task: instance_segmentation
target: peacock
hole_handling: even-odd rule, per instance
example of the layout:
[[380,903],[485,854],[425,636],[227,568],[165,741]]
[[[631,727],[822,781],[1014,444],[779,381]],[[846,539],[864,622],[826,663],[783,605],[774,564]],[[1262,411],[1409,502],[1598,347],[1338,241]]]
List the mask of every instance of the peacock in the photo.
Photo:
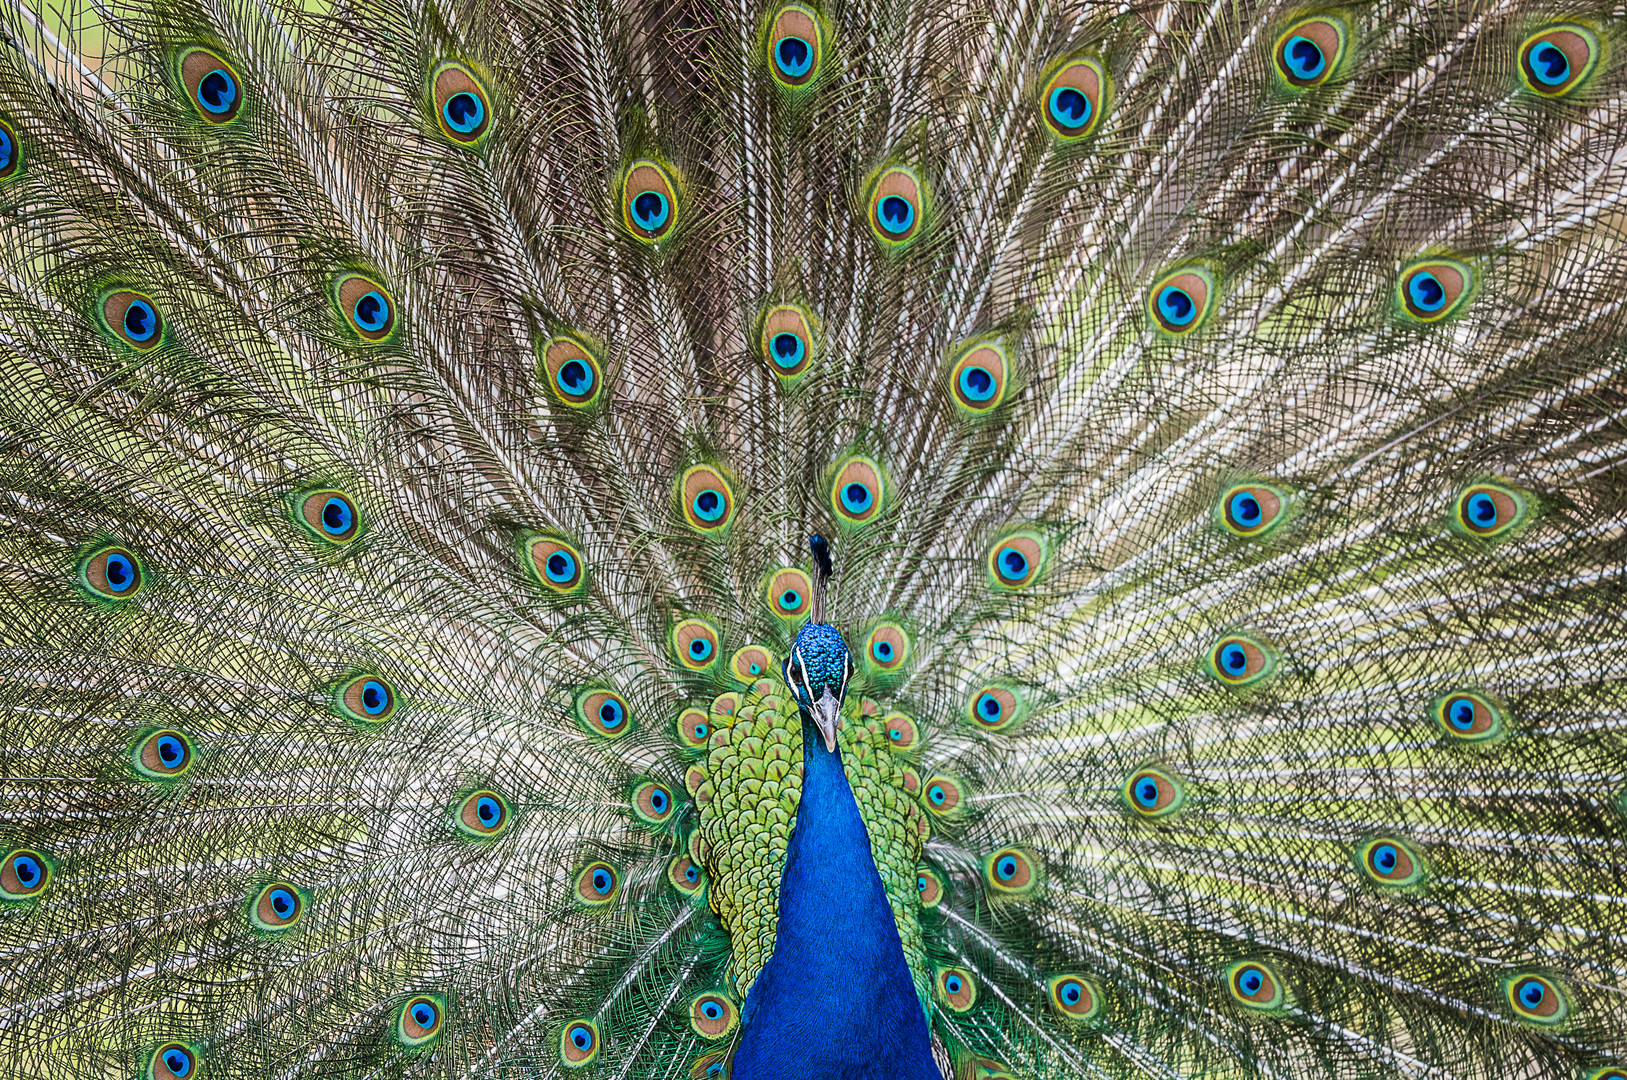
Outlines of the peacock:
[[1378,1080],[1627,1080],[1627,15],[1599,0],[106,0],[91,5],[6,2],[0,36],[0,1062],[27,1080],[510,1078],[606,1080]]

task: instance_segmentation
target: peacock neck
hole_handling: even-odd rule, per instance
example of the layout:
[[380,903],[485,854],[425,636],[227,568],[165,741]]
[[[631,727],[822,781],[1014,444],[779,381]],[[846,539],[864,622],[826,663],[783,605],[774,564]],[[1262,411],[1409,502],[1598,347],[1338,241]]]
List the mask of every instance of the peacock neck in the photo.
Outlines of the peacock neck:
[[750,991],[743,1012],[743,1037],[731,1064],[731,1080],[825,1080],[887,1077],[891,1080],[942,1080],[932,1054],[927,1026],[888,900],[871,854],[868,835],[841,763],[840,750],[827,751],[814,724],[803,716],[803,786],[796,821],[789,841],[779,899],[779,917],[773,954]]

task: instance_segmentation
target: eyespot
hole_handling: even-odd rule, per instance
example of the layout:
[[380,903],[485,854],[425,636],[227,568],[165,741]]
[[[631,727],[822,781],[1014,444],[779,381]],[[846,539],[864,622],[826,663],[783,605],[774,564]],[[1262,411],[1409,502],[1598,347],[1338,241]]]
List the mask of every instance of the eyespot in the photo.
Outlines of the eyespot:
[[684,471],[679,484],[679,500],[687,523],[694,529],[705,532],[712,532],[725,528],[733,518],[734,498],[729,484],[718,470],[708,465],[695,465]]
[[419,1047],[429,1044],[439,1036],[444,1018],[444,1003],[435,996],[421,994],[408,999],[400,1009],[396,1027],[397,1037],[401,1044],[409,1048]]
[[753,683],[762,678],[769,677],[777,670],[773,655],[762,645],[749,645],[733,653],[730,666],[734,677],[745,683]]
[[677,225],[679,212],[675,186],[664,168],[652,160],[645,159],[634,162],[629,168],[623,184],[622,215],[624,225],[635,238],[647,242],[656,242],[668,236]]
[[675,625],[672,634],[672,647],[674,655],[680,665],[691,671],[704,671],[714,664],[719,654],[719,642],[717,632],[709,623],[699,619],[684,619]]
[[172,1041],[160,1045],[149,1058],[145,1080],[196,1080],[196,1070],[198,1062],[197,1052],[185,1043]]
[[839,521],[850,526],[863,525],[879,515],[883,507],[885,492],[880,469],[873,460],[863,457],[850,457],[837,466],[831,488],[831,505]]
[[1304,89],[1322,84],[1337,70],[1344,51],[1346,31],[1341,21],[1327,16],[1313,16],[1294,23],[1276,39],[1273,56],[1278,77],[1291,88]]
[[1491,538],[1505,535],[1522,523],[1526,518],[1527,502],[1522,492],[1501,485],[1485,483],[1468,487],[1456,499],[1454,511],[1455,523],[1465,532],[1478,537]]
[[579,1068],[587,1066],[597,1057],[600,1038],[598,1026],[590,1020],[583,1019],[567,1023],[561,1030],[560,1039],[561,1064],[567,1068]]
[[939,1002],[953,1013],[965,1013],[972,1008],[976,1000],[976,985],[970,973],[964,969],[956,967],[942,967],[937,970],[935,983]]
[[817,78],[823,56],[823,43],[820,22],[810,9],[793,4],[780,8],[773,18],[766,38],[767,65],[770,74],[779,85],[794,90],[808,86]]
[[375,675],[368,674],[358,676],[343,684],[334,696],[333,703],[338,711],[352,720],[367,725],[381,724],[390,719],[396,711],[397,699],[392,687],[387,681]]
[[707,747],[712,730],[707,713],[701,709],[692,707],[682,710],[676,719],[676,725],[679,741],[688,749],[699,750]]
[[1101,65],[1093,58],[1079,57],[1065,62],[1045,83],[1041,94],[1043,119],[1055,137],[1070,141],[1085,138],[1097,129],[1103,112],[1104,89],[1107,85],[1107,77]]
[[1596,35],[1586,28],[1571,24],[1560,24],[1543,29],[1524,40],[1519,50],[1519,67],[1522,80],[1526,88],[1544,97],[1555,98],[1565,96],[1581,85],[1594,70],[1600,51]]
[[491,120],[491,102],[485,87],[470,69],[459,63],[447,61],[436,67],[430,79],[432,101],[436,122],[443,135],[456,144],[467,146],[478,144],[488,132]]
[[31,849],[19,848],[8,852],[0,863],[0,899],[11,900],[28,899],[39,895],[48,885],[52,875],[51,863],[39,852]]
[[990,685],[981,688],[972,695],[968,703],[968,715],[974,727],[982,730],[994,732],[1005,731],[1012,727],[1018,719],[1020,699],[1015,691],[1002,686]]
[[1223,637],[1210,649],[1207,659],[1210,672],[1227,686],[1240,687],[1256,684],[1271,675],[1275,668],[1275,658],[1270,648],[1262,642],[1247,636],[1233,634]]
[[626,735],[633,727],[632,717],[624,700],[614,692],[604,689],[589,689],[577,696],[575,709],[578,720],[591,734],[613,739]]
[[1018,1080],[1016,1074],[1005,1064],[995,1059],[980,1057],[970,1059],[976,1066],[969,1074],[971,1080]]
[[911,718],[902,713],[892,712],[884,717],[885,731],[890,749],[902,753],[912,752],[918,744],[919,736],[917,725]]
[[1201,267],[1186,267],[1168,275],[1156,283],[1149,292],[1147,300],[1149,313],[1155,325],[1165,333],[1178,336],[1190,333],[1200,328],[1209,317],[1214,289],[1213,278],[1209,271]]
[[139,352],[145,352],[160,346],[165,336],[165,324],[159,308],[149,296],[128,289],[120,289],[104,294],[98,308],[102,322],[108,331],[121,343]]
[[1433,711],[1437,724],[1453,741],[1468,744],[1483,743],[1497,739],[1504,731],[1504,719],[1500,709],[1480,694],[1468,691],[1461,691],[1444,696],[1436,701]]
[[597,861],[589,864],[578,872],[575,881],[575,892],[578,899],[587,906],[598,907],[606,905],[614,901],[619,891],[620,880],[616,869],[606,862]]
[[1042,876],[1040,865],[1031,853],[1016,847],[998,849],[983,860],[983,871],[984,883],[993,896],[1015,898],[1029,895],[1039,886]]
[[365,343],[382,343],[392,338],[396,324],[396,311],[391,293],[380,283],[359,274],[347,274],[337,279],[333,288],[334,303],[341,317],[353,333]]
[[242,108],[244,95],[241,81],[231,64],[212,51],[202,48],[191,48],[179,56],[178,71],[189,100],[199,116],[211,124],[226,124],[237,118]]
[[1251,538],[1263,535],[1275,527],[1281,519],[1287,495],[1273,487],[1259,483],[1233,485],[1223,493],[1217,507],[1219,520],[1225,528],[1236,535]]
[[873,673],[882,674],[894,672],[901,668],[908,656],[908,637],[902,627],[893,622],[883,622],[874,626],[867,638],[863,654],[866,665]]
[[1519,974],[1503,982],[1508,1002],[1517,1017],[1531,1023],[1546,1026],[1557,1025],[1569,1016],[1569,1004],[1559,985],[1549,978],[1536,974]]
[[726,1036],[736,1027],[737,1011],[732,1003],[720,993],[708,992],[693,998],[689,1005],[689,1015],[691,1028],[704,1039],[715,1040]]
[[506,799],[495,791],[483,789],[468,794],[460,803],[454,819],[459,831],[471,837],[485,839],[497,836],[507,828],[511,818],[511,809]]
[[[709,709],[713,715],[726,717],[734,716],[739,704],[739,696],[733,692],[726,692],[715,697]],[[768,663],[772,664],[771,658]]]
[[811,318],[803,309],[788,304],[770,308],[763,319],[759,347],[770,371],[782,380],[794,380],[807,371],[815,356],[815,337]]
[[689,1071],[690,1080],[729,1080],[729,1056],[727,1051],[718,1051],[696,1057],[691,1063]]
[[669,862],[667,870],[668,881],[679,892],[688,896],[693,896],[701,892],[705,885],[704,873],[700,866],[686,854],[679,854]]
[[963,795],[961,784],[956,778],[945,775],[937,775],[928,780],[924,786],[922,798],[928,811],[939,817],[951,817],[962,809]]
[[12,126],[0,119],[0,182],[21,174],[23,161],[22,146]]
[[1039,534],[1027,532],[1009,535],[996,541],[989,549],[987,565],[993,585],[1000,590],[1019,590],[1034,584],[1044,568],[1048,553],[1046,544]]
[[1381,885],[1395,887],[1407,887],[1421,884],[1425,875],[1425,864],[1406,843],[1393,837],[1381,837],[1360,842],[1354,850],[1358,867],[1372,881]]
[[1599,1069],[1589,1074],[1586,1080],[1627,1080],[1627,1072],[1613,1066],[1608,1066]]
[[676,803],[671,790],[666,786],[654,781],[647,781],[638,785],[634,790],[631,801],[634,814],[645,823],[659,826],[670,820],[676,807]]
[[79,582],[97,598],[109,600],[126,600],[138,593],[144,585],[144,573],[140,563],[133,554],[123,547],[107,546],[93,552],[80,563]]
[[800,622],[810,613],[813,586],[809,575],[797,568],[785,568],[772,572],[765,584],[765,593],[769,607],[779,617],[790,622]]
[[1288,1004],[1283,982],[1269,966],[1257,961],[1241,961],[1231,965],[1226,972],[1227,986],[1235,1000],[1249,1008],[1264,1011],[1276,1011]]
[[949,374],[951,391],[956,405],[964,415],[979,416],[989,413],[1002,403],[1006,394],[1008,378],[1008,360],[1005,350],[996,343],[987,342],[974,345],[963,351],[951,365]]
[[571,408],[584,408],[592,405],[598,401],[604,388],[603,368],[598,358],[580,341],[568,335],[557,335],[548,339],[542,346],[540,352],[539,378],[546,383],[557,400]]
[[1173,775],[1155,766],[1146,766],[1133,773],[1126,781],[1122,792],[1125,803],[1140,816],[1152,819],[1162,818],[1174,813],[1185,804],[1184,787]]
[[345,493],[335,490],[317,490],[300,495],[295,506],[294,520],[317,538],[334,545],[344,545],[355,539],[360,533],[361,519],[353,501]]
[[917,175],[907,167],[895,166],[885,170],[872,184],[869,200],[869,218],[873,234],[886,246],[899,247],[907,244],[921,233],[924,216],[923,188]]
[[527,538],[524,542],[525,562],[536,582],[558,594],[576,594],[582,592],[585,581],[583,562],[579,551],[563,540],[553,536],[542,535]]
[[1068,1024],[1091,1020],[1101,1009],[1102,995],[1099,988],[1091,978],[1077,974],[1063,974],[1048,979],[1048,998],[1051,1009],[1059,1019]]
[[251,899],[249,915],[252,922],[257,928],[265,931],[280,932],[290,929],[302,918],[307,906],[306,895],[294,885],[284,882],[274,882],[265,886]]
[[1404,314],[1414,320],[1424,322],[1439,321],[1454,313],[1466,299],[1472,280],[1472,273],[1466,264],[1450,260],[1436,259],[1414,264],[1403,271],[1397,281],[1397,296]]
[[943,900],[947,893],[946,883],[941,873],[934,868],[922,863],[917,870],[917,885],[920,903],[923,909],[935,909]]
[[181,732],[169,728],[151,732],[136,742],[132,749],[131,762],[137,774],[150,779],[166,780],[181,776],[191,767],[194,756],[194,747],[189,738]]

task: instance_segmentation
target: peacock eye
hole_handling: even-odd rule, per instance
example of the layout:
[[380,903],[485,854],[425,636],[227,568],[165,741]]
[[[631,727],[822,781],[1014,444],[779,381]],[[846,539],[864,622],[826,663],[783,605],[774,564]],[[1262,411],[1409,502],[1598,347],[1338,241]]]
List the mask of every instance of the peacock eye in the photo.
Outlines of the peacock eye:
[[908,638],[902,626],[892,622],[883,622],[875,625],[868,634],[864,655],[867,667],[873,674],[884,675],[900,670],[908,654]]
[[335,545],[343,545],[356,538],[360,530],[360,517],[353,502],[345,493],[335,490],[318,490],[301,496],[296,507],[296,522],[302,525],[313,535],[322,540]]
[[1286,501],[1286,493],[1275,488],[1261,483],[1250,483],[1233,486],[1223,493],[1219,502],[1221,523],[1231,532],[1239,536],[1252,538],[1264,535],[1282,520],[1282,514]]
[[1536,974],[1522,974],[1506,980],[1505,985],[1509,1003],[1518,1018],[1533,1024],[1547,1026],[1559,1024],[1569,1016],[1569,1002],[1557,983],[1547,977]]
[[1097,129],[1102,113],[1103,92],[1108,79],[1099,62],[1089,57],[1080,57],[1066,62],[1047,80],[1042,89],[1043,118],[1054,136],[1067,141],[1082,139]]
[[1003,537],[990,546],[987,559],[987,564],[991,582],[997,590],[1012,591],[1026,589],[1039,579],[1048,555],[1048,546],[1041,534],[1034,532],[1016,532]]
[[654,781],[647,781],[634,788],[632,806],[635,816],[648,825],[661,825],[668,820],[674,808],[674,801],[671,791],[665,786]]
[[1039,864],[1033,855],[1020,848],[1011,847],[998,850],[984,860],[984,881],[992,895],[1008,898],[1022,896],[1032,892],[1040,883],[1040,873]]
[[976,1002],[976,985],[970,973],[960,968],[940,968],[937,973],[936,983],[937,993],[940,1003],[951,1012],[962,1013],[969,1011]]
[[962,808],[963,796],[960,782],[951,776],[939,775],[928,779],[923,788],[922,795],[927,810],[936,816],[943,817],[955,816]]
[[96,308],[100,321],[119,343],[138,352],[146,352],[158,347],[164,340],[164,320],[155,301],[147,295],[126,289],[117,289],[104,294]]
[[250,919],[258,929],[266,931],[283,932],[293,927],[303,916],[306,906],[305,898],[298,888],[286,882],[274,882],[263,887],[250,901]]
[[1242,687],[1258,683],[1272,674],[1275,668],[1275,656],[1264,642],[1244,635],[1229,635],[1220,639],[1209,652],[1207,662],[1210,672],[1227,686]]
[[735,1028],[737,1012],[732,1002],[720,993],[708,992],[697,996],[690,1001],[689,1016],[692,1029],[703,1038],[713,1040],[724,1038]]
[[132,553],[123,547],[109,546],[94,551],[80,563],[79,582],[97,598],[109,600],[125,600],[137,594],[143,586],[144,577],[140,563]]
[[188,1080],[193,1074],[197,1061],[196,1053],[187,1045],[177,1042],[162,1044],[152,1055],[147,1071],[146,1080]]
[[1315,16],[1295,22],[1277,38],[1273,55],[1278,77],[1291,89],[1300,90],[1320,85],[1328,80],[1337,69],[1343,54],[1347,32],[1341,20],[1325,16]]
[[763,317],[759,347],[771,371],[787,384],[795,381],[810,367],[814,357],[814,339],[813,318],[805,309],[794,305],[780,305],[769,309]]
[[950,386],[957,409],[966,417],[973,418],[988,414],[1004,401],[1007,388],[1009,362],[1004,348],[996,343],[984,342],[966,348],[950,367]]
[[1490,539],[1506,535],[1526,519],[1527,503],[1524,494],[1505,485],[1485,483],[1471,486],[1459,494],[1455,506],[1455,524],[1470,535]]
[[980,730],[995,732],[1006,731],[1013,727],[1019,718],[1019,708],[1021,701],[1016,691],[1005,686],[989,685],[980,688],[971,695],[968,713],[974,727]]
[[1464,744],[1485,743],[1496,739],[1503,733],[1504,725],[1502,713],[1491,701],[1477,693],[1463,691],[1446,695],[1435,703],[1434,713],[1437,723],[1453,742]]
[[623,185],[622,215],[624,225],[635,238],[647,242],[656,242],[668,236],[676,225],[678,212],[675,186],[667,172],[660,164],[648,159],[634,162],[628,169]]
[[699,671],[707,669],[717,656],[719,641],[716,629],[704,620],[696,619],[684,619],[675,624],[671,636],[671,646],[680,666],[692,671]]
[[553,536],[533,536],[524,540],[525,563],[535,580],[554,594],[566,595],[578,593],[584,583],[583,564],[580,555],[575,548],[563,540]]
[[864,457],[853,457],[842,462],[836,470],[831,489],[831,504],[839,521],[848,526],[858,526],[874,519],[880,512],[884,498],[884,491],[880,467],[873,461]]
[[627,734],[633,727],[632,718],[625,702],[620,696],[611,691],[603,689],[590,689],[578,695],[575,706],[576,715],[579,722],[589,733],[609,739],[617,739]]
[[393,716],[396,710],[396,696],[391,685],[379,676],[369,674],[355,677],[340,687],[334,697],[334,705],[341,714],[364,725],[382,724]]
[[606,862],[598,861],[588,865],[576,875],[575,895],[583,903],[591,907],[604,906],[614,901],[619,890],[620,879],[616,869]]
[[14,130],[9,124],[0,119],[0,181],[12,178],[21,172],[23,156],[21,146]]
[[1473,278],[1468,265],[1451,260],[1435,259],[1414,264],[1405,269],[1398,279],[1397,288],[1403,313],[1411,320],[1428,323],[1438,321],[1454,313],[1467,298]]
[[1165,333],[1178,336],[1188,334],[1203,325],[1209,315],[1213,291],[1213,280],[1208,271],[1200,267],[1186,267],[1168,275],[1153,286],[1148,295],[1148,305],[1154,324]]
[[597,355],[578,339],[567,334],[555,334],[540,346],[539,378],[548,385],[559,402],[573,409],[586,408],[598,402],[604,389],[603,365]]
[[1287,998],[1282,981],[1271,968],[1261,962],[1243,961],[1234,964],[1228,969],[1227,978],[1228,987],[1234,999],[1248,1008],[1264,1011],[1278,1011],[1287,1004]]
[[511,809],[505,798],[497,792],[489,790],[480,790],[467,795],[458,806],[455,818],[459,830],[469,836],[483,839],[493,837],[504,831],[509,824]]
[[179,776],[190,768],[194,751],[189,738],[181,732],[172,730],[161,730],[149,734],[137,742],[132,751],[132,763],[138,775],[151,779],[163,780]]
[[380,283],[360,274],[349,274],[340,277],[335,283],[333,293],[336,307],[348,327],[363,343],[374,344],[386,342],[392,337],[396,324],[396,315],[391,293]]
[[1380,837],[1357,844],[1356,855],[1357,865],[1373,883],[1389,887],[1418,885],[1424,878],[1424,864],[1412,849],[1402,841],[1393,837]]
[[917,727],[911,718],[902,713],[892,712],[883,717],[889,748],[900,753],[907,753],[915,748],[918,737]]
[[734,677],[743,683],[752,684],[770,674],[775,666],[774,656],[763,645],[748,645],[736,651],[731,658],[729,667]]
[[214,52],[201,48],[193,48],[182,53],[179,58],[178,72],[192,106],[204,120],[212,124],[227,124],[238,116],[243,103],[242,87],[239,78],[230,64]]
[[791,4],[779,9],[772,18],[766,41],[770,74],[779,85],[789,90],[797,90],[810,85],[817,76],[822,58],[823,40],[820,22],[811,10],[798,4]]
[[469,68],[454,62],[444,62],[434,70],[430,82],[436,122],[442,134],[453,143],[466,147],[478,144],[488,132],[491,113],[490,99],[483,83]]
[[1141,816],[1154,819],[1171,815],[1184,805],[1184,788],[1172,774],[1155,766],[1146,766],[1131,774],[1123,788],[1124,799],[1131,809]]
[[600,1038],[597,1026],[590,1020],[583,1019],[567,1023],[560,1031],[560,1046],[561,1064],[572,1069],[584,1067],[592,1063],[597,1056]]
[[920,905],[925,909],[935,908],[941,903],[947,891],[945,881],[938,871],[930,866],[923,865],[918,868],[917,885]]
[[409,999],[402,1007],[397,1024],[397,1035],[400,1042],[409,1049],[421,1047],[432,1041],[439,1035],[443,1017],[443,1005],[437,998],[426,995],[418,995]]
[[910,168],[895,166],[885,170],[872,184],[869,202],[869,217],[873,234],[887,247],[899,247],[914,239],[921,231],[923,190],[920,180]]
[[1101,994],[1092,981],[1081,975],[1065,974],[1048,979],[1048,998],[1053,1012],[1065,1023],[1076,1023],[1092,1019],[1100,1010]]
[[0,864],[0,899],[19,900],[37,896],[46,888],[51,876],[51,867],[40,852],[29,849],[15,849],[6,854]]
[[699,894],[703,886],[703,873],[699,866],[686,854],[679,854],[672,859],[667,868],[667,880],[681,894],[692,897]]
[[708,532],[720,529],[729,524],[732,516],[733,500],[731,489],[720,472],[710,466],[698,465],[686,470],[680,481],[680,496],[682,508],[690,526],[700,531]]
[[1543,29],[1524,40],[1519,51],[1519,69],[1525,87],[1543,97],[1554,98],[1565,96],[1583,84],[1595,68],[1600,51],[1597,36],[1590,30],[1573,24],[1560,24]]

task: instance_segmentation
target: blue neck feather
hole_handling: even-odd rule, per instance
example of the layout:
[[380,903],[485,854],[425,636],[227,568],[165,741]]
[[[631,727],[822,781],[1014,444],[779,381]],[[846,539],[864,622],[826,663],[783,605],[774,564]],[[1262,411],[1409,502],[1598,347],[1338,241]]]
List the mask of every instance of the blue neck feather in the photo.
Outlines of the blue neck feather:
[[827,752],[813,724],[803,715],[804,771],[798,814],[789,843],[779,899],[779,918],[773,954],[749,993],[743,1009],[743,1036],[731,1063],[730,1080],[880,1080],[942,1080],[932,1054],[927,1026],[890,908],[871,855],[867,833],[841,764],[840,751]]

